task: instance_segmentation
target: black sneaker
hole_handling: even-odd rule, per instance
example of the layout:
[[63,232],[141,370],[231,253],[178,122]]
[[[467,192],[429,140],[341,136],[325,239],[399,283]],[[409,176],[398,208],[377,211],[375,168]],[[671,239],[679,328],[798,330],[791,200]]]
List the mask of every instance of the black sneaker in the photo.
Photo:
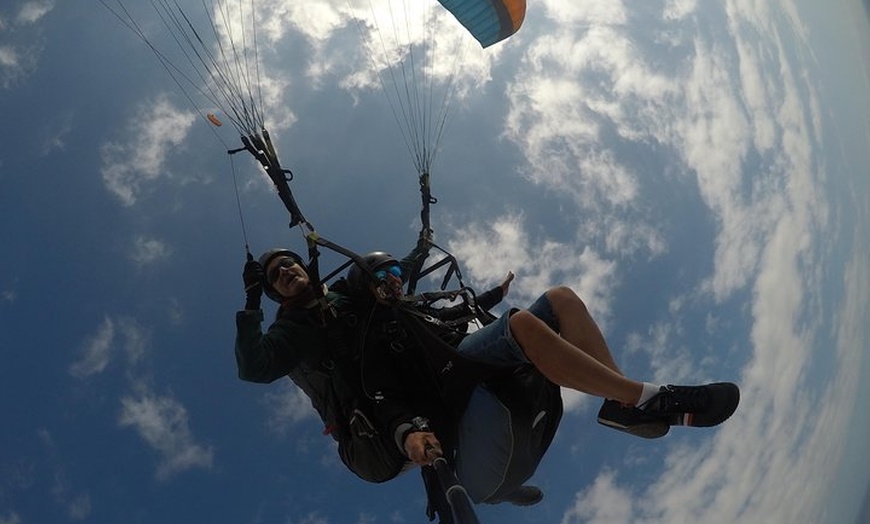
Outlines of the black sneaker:
[[507,502],[517,506],[530,506],[539,503],[543,498],[543,493],[538,487],[525,485],[518,488],[504,497],[498,500],[486,501],[490,504],[497,504]]
[[660,416],[654,415],[632,406],[627,406],[617,401],[606,399],[598,413],[598,422],[603,425],[618,430],[643,438],[652,439],[662,437],[668,433],[670,426],[667,421]]
[[671,425],[680,425],[700,427],[710,427],[720,424],[729,418],[735,411],[739,403],[740,395],[739,389],[734,383],[715,383],[701,386],[662,386],[659,393],[654,396],[639,408],[650,415],[661,417]]

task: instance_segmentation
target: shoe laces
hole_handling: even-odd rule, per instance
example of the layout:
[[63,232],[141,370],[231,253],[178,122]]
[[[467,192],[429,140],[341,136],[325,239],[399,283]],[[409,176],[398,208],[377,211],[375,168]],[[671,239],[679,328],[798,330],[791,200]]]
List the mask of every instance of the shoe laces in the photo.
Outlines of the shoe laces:
[[656,409],[662,412],[675,413],[693,413],[705,410],[708,404],[708,397],[706,388],[695,386],[678,386],[668,385],[662,387],[660,394],[653,398],[651,402]]

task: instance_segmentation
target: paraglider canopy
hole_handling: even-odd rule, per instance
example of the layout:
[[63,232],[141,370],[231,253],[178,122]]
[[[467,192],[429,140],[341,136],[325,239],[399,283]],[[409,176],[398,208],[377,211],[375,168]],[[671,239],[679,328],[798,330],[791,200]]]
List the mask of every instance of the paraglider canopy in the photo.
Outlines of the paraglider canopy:
[[454,15],[454,16],[484,48],[494,44],[510,36],[518,31],[523,22],[526,9],[526,0],[439,0],[440,4]]

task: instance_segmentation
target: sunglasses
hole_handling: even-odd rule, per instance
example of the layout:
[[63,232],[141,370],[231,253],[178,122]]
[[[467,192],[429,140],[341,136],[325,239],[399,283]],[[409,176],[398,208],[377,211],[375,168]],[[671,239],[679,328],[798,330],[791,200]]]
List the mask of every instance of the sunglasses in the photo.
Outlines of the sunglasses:
[[291,258],[283,258],[268,272],[267,277],[268,282],[273,285],[277,281],[280,276],[281,269],[287,269],[297,264],[295,260]]
[[379,270],[374,272],[374,276],[379,280],[385,280],[389,274],[401,279],[402,275],[402,270],[398,265],[394,265],[385,269]]

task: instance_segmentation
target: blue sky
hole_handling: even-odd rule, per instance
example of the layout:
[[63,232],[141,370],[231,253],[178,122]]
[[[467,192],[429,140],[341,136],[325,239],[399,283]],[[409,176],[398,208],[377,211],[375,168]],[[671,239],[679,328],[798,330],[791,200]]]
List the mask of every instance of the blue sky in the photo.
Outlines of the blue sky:
[[[550,285],[567,284],[579,292],[602,325],[616,358],[630,377],[663,382],[738,381],[744,393],[741,407],[730,422],[714,430],[676,429],[662,441],[639,441],[594,424],[599,400],[565,391],[567,411],[558,435],[534,480],[547,494],[536,508],[479,507],[483,522],[856,522],[870,479],[867,342],[870,298],[870,186],[866,166],[870,164],[870,24],[865,3],[853,0],[822,6],[810,1],[547,1],[531,2],[523,29],[506,42],[481,52],[447,19],[438,42],[460,42],[463,58],[446,132],[433,168],[435,238],[462,261],[467,281],[482,290],[511,270],[518,276],[503,307],[526,305]],[[224,151],[238,142],[229,125],[213,130],[142,43],[98,3],[12,0],[0,7],[0,112],[5,130],[0,147],[0,414],[0,524],[48,522],[217,522],[307,524],[422,522],[424,501],[416,472],[383,486],[365,485],[343,469],[305,399],[285,380],[266,386],[239,382],[232,353],[234,311],[244,305],[241,284],[244,244],[233,180],[235,170],[248,241],[255,253],[278,244],[301,249],[302,242],[257,166],[239,154],[231,165]],[[417,178],[364,43],[379,36],[351,19],[373,15],[368,2],[256,0],[267,120],[303,211],[321,234],[356,251],[409,249],[419,228]],[[169,45],[144,4],[134,11],[156,43]],[[217,111],[193,91],[197,108]],[[202,6],[182,4],[200,17]]]

